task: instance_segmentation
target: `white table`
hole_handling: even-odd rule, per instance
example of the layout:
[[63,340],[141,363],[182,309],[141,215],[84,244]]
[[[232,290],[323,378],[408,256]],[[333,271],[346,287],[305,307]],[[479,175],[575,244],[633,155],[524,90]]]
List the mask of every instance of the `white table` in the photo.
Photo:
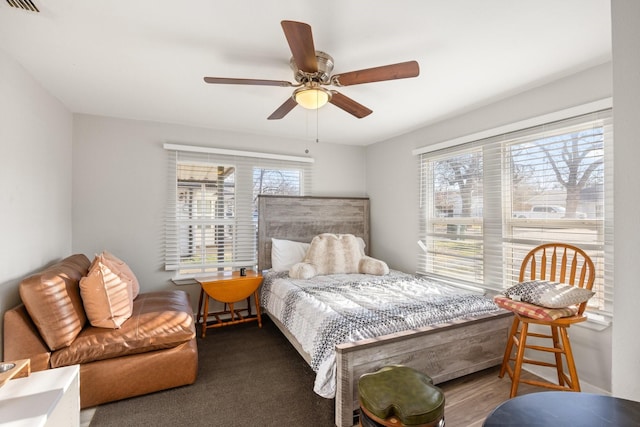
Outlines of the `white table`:
[[28,377],[13,379],[0,388],[0,423],[3,427],[62,426],[80,427],[79,365],[65,367],[36,372],[32,372]]

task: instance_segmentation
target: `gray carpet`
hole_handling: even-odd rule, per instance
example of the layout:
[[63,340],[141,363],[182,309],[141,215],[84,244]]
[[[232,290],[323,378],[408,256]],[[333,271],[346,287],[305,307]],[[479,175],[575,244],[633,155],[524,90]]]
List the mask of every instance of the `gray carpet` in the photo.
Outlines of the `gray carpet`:
[[263,328],[259,328],[255,322],[208,330],[206,339],[198,338],[199,368],[197,381],[192,385],[98,406],[91,423],[90,427],[121,426],[287,426],[334,426],[334,400],[322,398],[313,392],[314,373],[267,317],[263,315]]

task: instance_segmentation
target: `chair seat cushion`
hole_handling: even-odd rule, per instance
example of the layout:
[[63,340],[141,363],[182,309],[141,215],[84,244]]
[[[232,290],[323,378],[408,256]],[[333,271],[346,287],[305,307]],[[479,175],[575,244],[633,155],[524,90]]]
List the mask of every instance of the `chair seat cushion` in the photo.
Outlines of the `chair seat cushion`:
[[536,319],[551,321],[564,317],[568,317],[576,315],[578,310],[575,306],[560,308],[547,308],[520,301],[515,301],[503,295],[498,295],[494,297],[494,302],[499,306],[510,311],[517,313],[524,316]]
[[387,366],[375,372],[362,375],[359,380],[358,387],[360,405],[378,418],[385,419],[395,415],[403,425],[418,425],[425,424],[441,419],[444,414],[444,393],[437,387],[433,385],[430,377],[414,369],[403,366]]

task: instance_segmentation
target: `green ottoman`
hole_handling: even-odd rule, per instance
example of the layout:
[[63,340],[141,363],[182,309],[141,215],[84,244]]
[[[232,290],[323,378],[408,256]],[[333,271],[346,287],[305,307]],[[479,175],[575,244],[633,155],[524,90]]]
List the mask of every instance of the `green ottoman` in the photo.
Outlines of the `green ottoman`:
[[443,391],[435,386],[430,377],[414,369],[403,366],[395,365],[383,367],[376,372],[364,374],[360,378],[358,384],[358,393],[360,409],[360,423],[363,427],[384,426],[444,427],[444,410],[445,400]]

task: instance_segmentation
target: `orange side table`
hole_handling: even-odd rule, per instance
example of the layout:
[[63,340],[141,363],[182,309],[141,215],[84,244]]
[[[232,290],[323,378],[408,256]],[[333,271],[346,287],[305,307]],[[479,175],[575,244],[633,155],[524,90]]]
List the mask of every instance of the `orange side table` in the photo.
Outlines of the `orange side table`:
[[[204,296],[204,308],[202,311],[202,337],[206,337],[206,329],[253,321],[257,321],[260,327],[262,327],[258,288],[261,284],[263,279],[262,275],[250,270],[246,270],[246,276],[241,276],[239,271],[221,273],[206,277],[195,279],[201,284],[201,292],[198,310],[198,322],[202,305],[202,300]],[[229,309],[216,312],[209,313],[209,299],[211,298],[225,304],[225,309],[228,304]],[[256,313],[256,317],[251,317],[251,308],[249,303],[249,299],[252,294],[255,300]],[[234,304],[247,298],[247,308],[236,310]],[[208,315],[212,315],[216,318],[216,322],[208,325]],[[243,317],[239,312],[244,310],[248,310],[248,317]],[[230,320],[222,320],[220,315],[230,315]]]

